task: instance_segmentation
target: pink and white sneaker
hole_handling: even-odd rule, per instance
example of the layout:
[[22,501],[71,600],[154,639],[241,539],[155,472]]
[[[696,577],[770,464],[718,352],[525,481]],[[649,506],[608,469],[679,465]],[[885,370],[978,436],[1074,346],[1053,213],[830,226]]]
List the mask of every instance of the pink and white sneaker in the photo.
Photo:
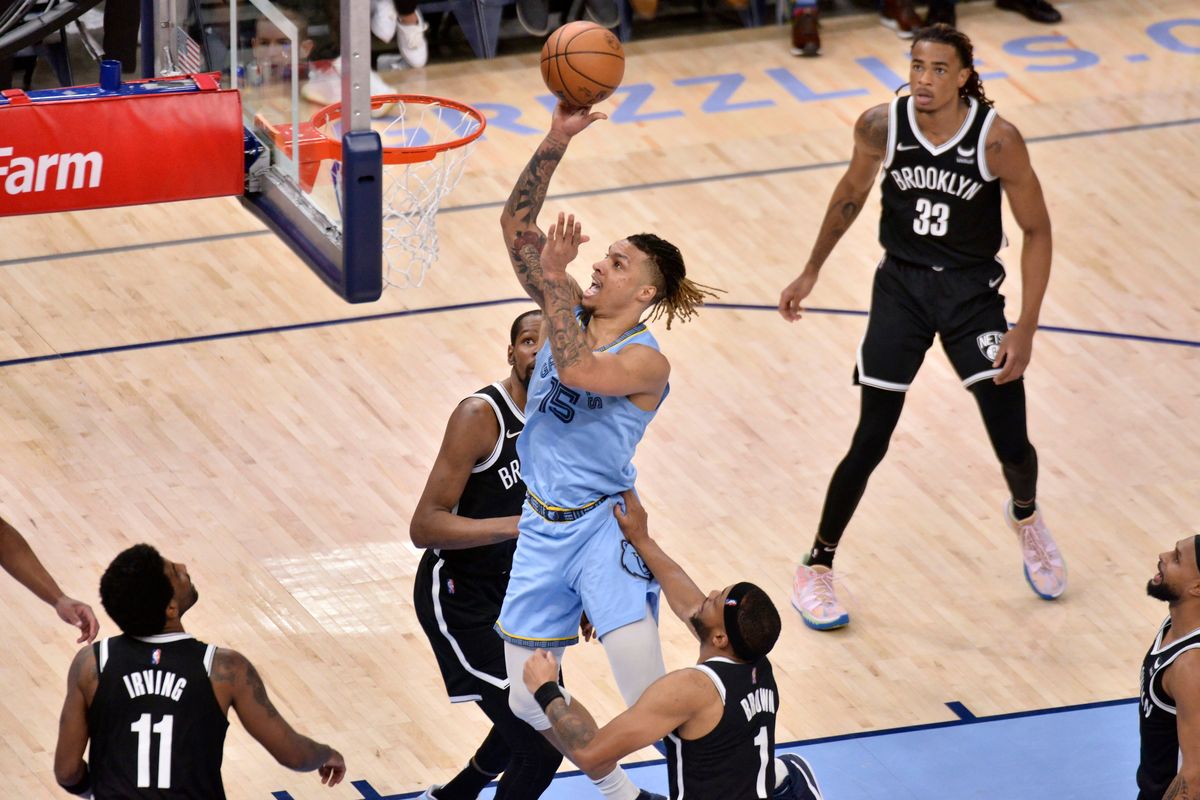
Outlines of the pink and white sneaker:
[[835,574],[830,568],[822,566],[811,566],[800,564],[797,569],[794,580],[792,596],[792,604],[801,614],[805,624],[814,630],[830,630],[846,626],[850,620],[848,611],[837,599],[834,589]]
[[1004,513],[1007,524],[1018,536],[1021,542],[1025,578],[1036,595],[1046,600],[1053,600],[1062,595],[1067,586],[1067,573],[1064,559],[1044,521],[1042,512],[1037,508],[1032,516],[1019,520],[1013,515],[1013,504],[1011,499],[1005,504]]

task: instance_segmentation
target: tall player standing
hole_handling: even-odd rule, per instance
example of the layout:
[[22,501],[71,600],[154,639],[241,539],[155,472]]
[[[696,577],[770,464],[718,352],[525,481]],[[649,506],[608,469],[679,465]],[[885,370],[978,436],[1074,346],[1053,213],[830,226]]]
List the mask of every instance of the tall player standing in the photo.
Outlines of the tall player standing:
[[[611,243],[604,258],[593,265],[590,286],[584,292],[565,271],[586,239],[579,224],[560,215],[548,238],[536,225],[554,171],[574,136],[605,115],[560,104],[554,111],[551,128],[516,183],[500,220],[514,269],[523,288],[545,313],[548,340],[539,352],[529,387],[525,427],[517,445],[528,495],[520,522],[520,533],[497,629],[503,639],[513,712],[554,741],[550,723],[522,679],[525,663],[538,648],[561,649],[577,642],[581,610],[585,612],[604,647],[622,696],[629,706],[665,671],[657,627],[658,584],[625,544],[611,509],[619,493],[632,487],[637,473],[631,462],[634,450],[668,391],[669,364],[642,317],[688,320],[709,290],[687,280],[680,250],[654,234],[637,234]],[[633,800],[639,791],[619,767],[595,782],[602,795],[615,800]]]
[[[833,557],[873,470],[881,463],[902,410],[906,393],[936,333],[964,386],[974,394],[1011,495],[1003,514],[1021,543],[1026,579],[1039,598],[1056,599],[1066,588],[1066,565],[1036,503],[1037,455],[1028,438],[1023,373],[1028,365],[1051,264],[1051,225],[1040,185],[1019,131],[995,113],[973,64],[973,47],[965,34],[941,23],[917,32],[911,51],[910,94],[867,110],[856,122],[851,163],[835,190],[805,270],[782,291],[778,310],[787,321],[796,321],[828,255],[862,209],[881,164],[884,170],[880,240],[886,252],[876,271],[867,331],[858,350],[855,380],[861,387],[860,418],[849,451],[832,476],[813,548],[797,570],[792,599],[808,627],[825,630],[847,625],[850,616],[834,594]],[[999,287],[1006,274],[997,254],[1005,241],[1001,226],[1001,187],[1023,232],[1021,315],[1009,331]]]
[[534,310],[518,315],[511,327],[508,351],[509,375],[461,401],[451,416],[440,449],[410,524],[412,543],[425,549],[414,584],[414,607],[432,646],[451,702],[476,702],[494,725],[465,768],[447,784],[431,786],[423,796],[432,800],[473,800],[490,781],[502,773],[495,798],[538,797],[551,782],[563,756],[540,734],[514,715],[509,705],[503,642],[493,629],[507,586],[525,493],[517,451],[517,439],[525,424],[524,410],[530,374],[541,342],[542,312]]

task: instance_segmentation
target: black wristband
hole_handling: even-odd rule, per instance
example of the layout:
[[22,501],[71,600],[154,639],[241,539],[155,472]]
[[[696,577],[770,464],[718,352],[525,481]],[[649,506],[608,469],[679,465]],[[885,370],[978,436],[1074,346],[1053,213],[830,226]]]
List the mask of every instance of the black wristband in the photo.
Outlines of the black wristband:
[[83,795],[87,793],[91,790],[91,780],[90,771],[86,762],[84,762],[84,769],[83,776],[75,784],[68,786],[62,784],[62,788],[67,792],[74,795]]
[[539,687],[534,693],[534,697],[543,711],[546,711],[549,705],[556,699],[565,699],[559,686],[556,681],[548,681]]

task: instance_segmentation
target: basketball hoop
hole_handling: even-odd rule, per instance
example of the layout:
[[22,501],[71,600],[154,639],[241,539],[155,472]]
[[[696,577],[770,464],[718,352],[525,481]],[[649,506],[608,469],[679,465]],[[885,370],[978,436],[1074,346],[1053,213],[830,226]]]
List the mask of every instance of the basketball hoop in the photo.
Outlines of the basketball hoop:
[[[372,111],[387,109],[387,114],[372,120],[372,128],[381,136],[383,147],[383,167],[382,208],[384,280],[395,287],[420,286],[428,269],[437,258],[439,248],[435,218],[442,199],[458,184],[475,143],[486,128],[486,119],[480,111],[464,103],[433,96],[402,94],[372,96]],[[342,154],[341,103],[322,108],[302,127],[298,138],[301,185],[305,191],[311,191],[321,161],[333,159],[332,177],[341,210],[340,169]],[[291,126],[272,126],[260,117],[255,122],[291,157]]]

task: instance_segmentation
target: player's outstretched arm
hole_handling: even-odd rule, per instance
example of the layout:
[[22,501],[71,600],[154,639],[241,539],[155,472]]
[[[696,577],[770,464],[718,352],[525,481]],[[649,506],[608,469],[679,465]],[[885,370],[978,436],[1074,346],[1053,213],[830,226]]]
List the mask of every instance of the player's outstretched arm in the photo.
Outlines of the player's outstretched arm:
[[473,519],[457,515],[452,511],[458,503],[473,467],[490,456],[500,433],[499,425],[490,405],[478,398],[467,398],[461,402],[450,417],[440,449],[410,523],[410,537],[414,545],[421,548],[462,549],[495,543],[517,537],[519,516],[485,519]]
[[1163,800],[1180,800],[1200,797],[1200,652],[1186,651],[1172,664],[1164,677],[1164,687],[1176,702],[1176,721],[1180,750],[1180,766],[1176,777],[1163,796]]
[[277,710],[269,698],[264,684],[255,667],[241,653],[220,647],[214,658],[211,676],[215,689],[220,685],[221,694],[226,694],[246,730],[283,766],[298,771],[318,771],[323,783],[332,786],[340,782],[345,774],[345,763],[340,753],[327,745],[318,743],[296,732]]
[[80,629],[79,643],[92,641],[98,632],[99,624],[90,606],[65,595],[34,553],[28,543],[20,533],[5,520],[0,519],[0,565],[12,576],[42,600],[53,606],[62,620]]
[[[719,700],[713,682],[698,671],[688,669],[671,672],[652,683],[633,706],[601,728],[577,697],[572,696],[569,705],[561,695],[547,703],[544,709],[565,755],[592,779],[600,779],[610,774],[621,758],[662,739],[709,705]],[[541,687],[557,686],[558,663],[548,650],[539,650],[526,664],[523,678],[528,689],[536,696]]]
[[577,256],[579,246],[589,240],[574,216],[560,213],[555,224],[551,226],[542,255],[545,300],[543,305],[545,330],[561,381],[570,387],[608,396],[626,396],[644,394],[659,398],[666,387],[670,368],[666,357],[653,348],[637,346],[627,347],[615,353],[596,353],[589,344],[575,314],[580,298],[579,288],[566,272],[566,267]]
[[861,212],[882,162],[886,155],[888,128],[888,105],[882,104],[869,109],[860,116],[854,128],[854,148],[849,166],[834,190],[815,243],[802,273],[782,291],[778,311],[788,321],[799,319],[802,311],[801,303],[813,289],[822,266],[837,243]]
[[90,777],[87,763],[84,758],[89,738],[87,719],[87,693],[89,685],[94,686],[98,680],[98,673],[94,654],[90,645],[78,651],[72,662],[67,679],[67,691],[60,717],[58,737],[54,757],[54,769],[56,781],[68,792],[85,797],[91,797]]
[[990,129],[985,149],[987,169],[1000,179],[1016,220],[1023,233],[1021,264],[1022,282],[1022,304],[1020,316],[1015,326],[1003,338],[993,366],[1003,369],[993,380],[998,384],[1018,379],[1024,372],[1032,356],[1032,344],[1051,270],[1052,250],[1052,228],[1040,183],[1033,169],[1026,145],[1019,131],[1009,122],[998,117]]
[[517,180],[502,213],[501,225],[506,245],[517,276],[523,288],[534,301],[544,307],[541,260],[541,253],[546,237],[537,224],[537,219],[546,198],[551,178],[572,137],[597,120],[606,119],[606,115],[600,112],[591,112],[589,108],[572,108],[560,103],[553,113],[551,128]]
[[[648,568],[658,581],[672,611],[686,624],[704,601],[704,594],[681,566],[670,557],[650,536],[648,530],[648,516],[636,491],[632,489],[622,492],[625,508],[615,504],[613,510],[624,536],[637,551]],[[688,629],[695,632],[689,623]]]

